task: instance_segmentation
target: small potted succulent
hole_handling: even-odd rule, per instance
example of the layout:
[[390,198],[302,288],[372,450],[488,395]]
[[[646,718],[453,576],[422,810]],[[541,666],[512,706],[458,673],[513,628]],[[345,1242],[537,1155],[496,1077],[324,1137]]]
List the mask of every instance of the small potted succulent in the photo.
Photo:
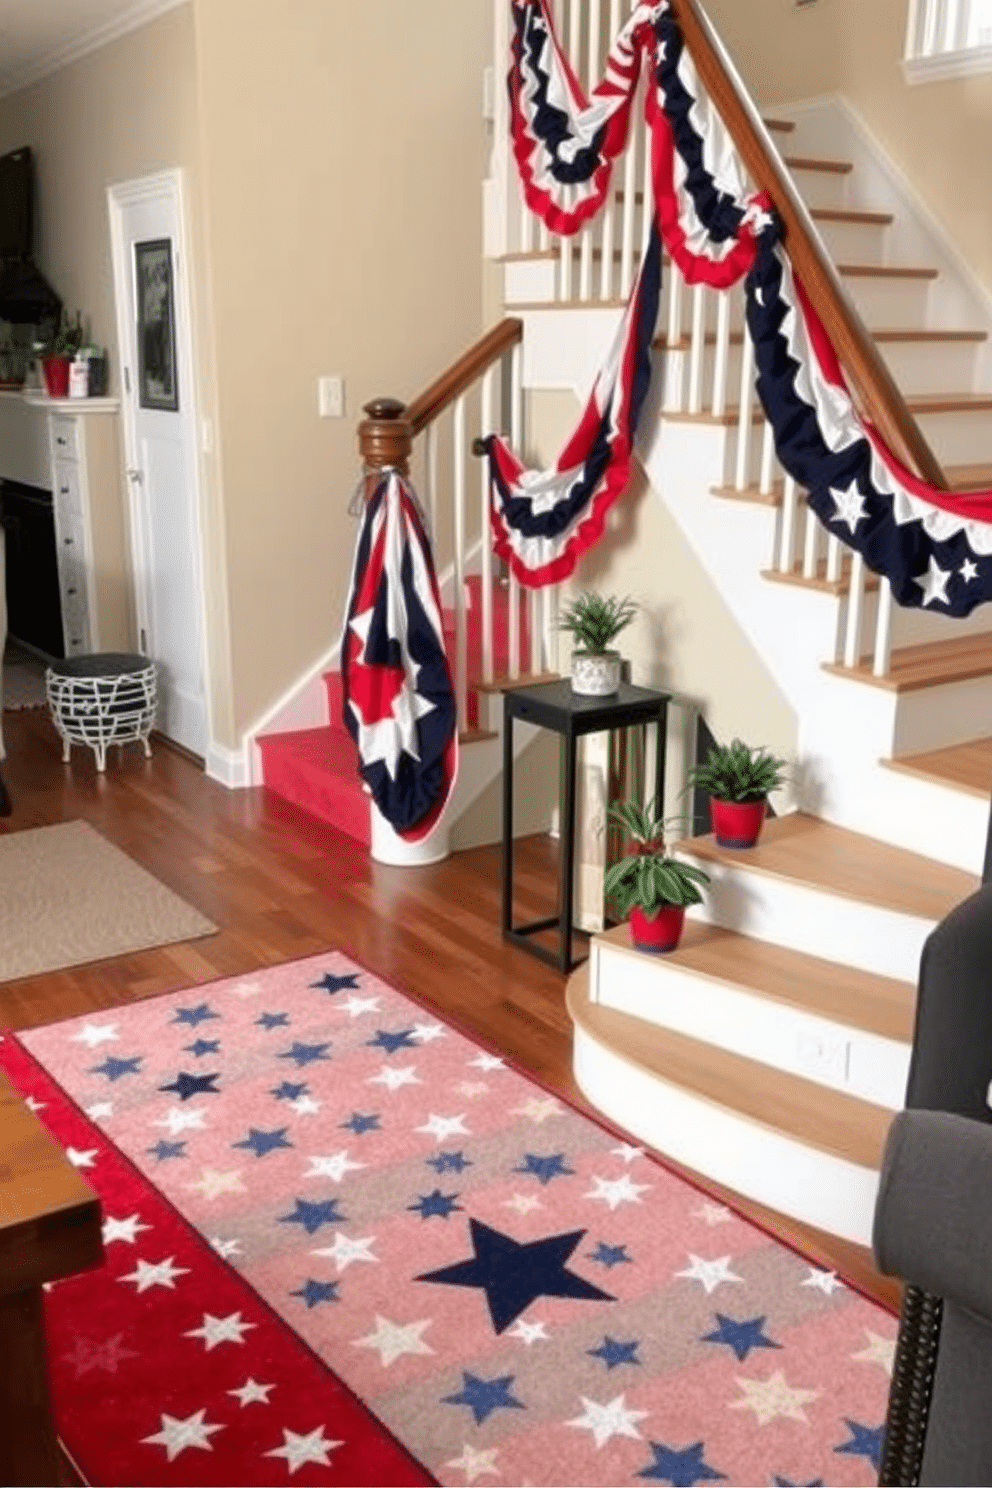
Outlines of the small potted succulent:
[[628,855],[607,869],[604,879],[604,894],[613,901],[619,915],[629,922],[634,947],[653,954],[675,950],[681,937],[686,907],[702,902],[702,887],[710,882],[709,875],[701,868],[670,856],[666,849],[664,834],[665,823],[655,812],[654,807],[626,799],[612,806],[610,814],[624,829],[630,840]]
[[594,696],[608,696],[617,691],[620,683],[622,659],[619,653],[611,648],[611,643],[633,620],[638,607],[630,598],[619,599],[614,596],[602,596],[592,591],[585,591],[561,610],[558,628],[572,633],[574,644],[571,669],[571,689],[578,694]]
[[712,746],[705,760],[691,768],[688,774],[688,787],[706,791],[710,797],[711,822],[718,846],[731,848],[749,848],[757,843],[766,814],[768,795],[784,783],[786,761],[773,755],[765,748],[752,748],[736,737],[730,744]]

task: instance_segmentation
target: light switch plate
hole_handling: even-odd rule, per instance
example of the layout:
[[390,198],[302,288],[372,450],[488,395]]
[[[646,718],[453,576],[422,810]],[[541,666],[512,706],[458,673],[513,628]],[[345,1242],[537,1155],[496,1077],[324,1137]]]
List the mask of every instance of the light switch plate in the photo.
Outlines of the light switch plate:
[[344,390],[343,379],[338,375],[333,376],[321,376],[318,380],[318,403],[320,417],[344,417]]

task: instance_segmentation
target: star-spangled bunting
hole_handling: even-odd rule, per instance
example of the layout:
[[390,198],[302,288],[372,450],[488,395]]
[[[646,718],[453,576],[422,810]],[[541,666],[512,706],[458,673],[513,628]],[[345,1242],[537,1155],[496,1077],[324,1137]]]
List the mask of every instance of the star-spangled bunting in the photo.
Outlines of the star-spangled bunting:
[[453,684],[445,650],[441,605],[430,545],[411,490],[395,470],[384,477],[367,501],[358,538],[341,647],[344,723],[358,749],[358,771],[380,813],[399,836],[412,843],[426,839],[437,825],[454,785],[458,762],[457,715]]

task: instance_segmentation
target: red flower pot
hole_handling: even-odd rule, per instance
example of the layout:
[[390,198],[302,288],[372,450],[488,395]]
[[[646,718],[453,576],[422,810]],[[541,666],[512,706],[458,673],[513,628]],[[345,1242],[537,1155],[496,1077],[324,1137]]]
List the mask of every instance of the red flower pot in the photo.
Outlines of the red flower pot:
[[750,848],[757,843],[766,813],[767,799],[763,797],[757,800],[735,802],[710,798],[711,821],[717,844],[729,848]]
[[653,917],[649,917],[637,904],[631,907],[628,917],[633,944],[638,949],[652,953],[671,952],[678,945],[682,931],[686,907],[664,903]]
[[67,397],[69,384],[70,360],[69,356],[42,357],[42,366],[49,397]]

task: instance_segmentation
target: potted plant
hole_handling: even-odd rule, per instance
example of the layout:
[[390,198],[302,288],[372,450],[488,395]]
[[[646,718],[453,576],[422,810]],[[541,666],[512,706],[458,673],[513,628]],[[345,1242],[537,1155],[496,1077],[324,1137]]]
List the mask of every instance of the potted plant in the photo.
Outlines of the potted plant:
[[585,591],[561,610],[558,628],[571,632],[575,644],[572,655],[571,674],[572,691],[583,695],[607,696],[617,691],[620,683],[622,661],[619,653],[611,648],[611,643],[632,621],[638,607],[630,598],[618,599],[614,596],[602,596],[592,591]]
[[618,913],[629,922],[634,947],[652,953],[668,952],[675,949],[681,936],[686,906],[702,902],[701,887],[710,882],[709,875],[701,868],[670,856],[666,849],[664,835],[665,823],[651,807],[629,799],[611,806],[611,816],[621,824],[630,840],[630,849],[627,855],[608,869],[604,878],[604,894],[613,900]]
[[84,333],[80,314],[77,310],[74,322],[63,310],[59,320],[41,346],[40,356],[45,381],[49,397],[67,397],[69,386],[69,368],[72,359],[83,344]]
[[763,748],[752,748],[736,737],[730,744],[712,746],[705,760],[691,768],[688,774],[688,787],[705,790],[709,794],[712,826],[718,845],[730,848],[747,848],[756,845],[766,815],[768,795],[784,783],[786,762]]

